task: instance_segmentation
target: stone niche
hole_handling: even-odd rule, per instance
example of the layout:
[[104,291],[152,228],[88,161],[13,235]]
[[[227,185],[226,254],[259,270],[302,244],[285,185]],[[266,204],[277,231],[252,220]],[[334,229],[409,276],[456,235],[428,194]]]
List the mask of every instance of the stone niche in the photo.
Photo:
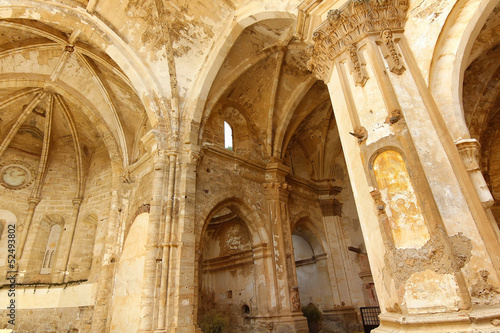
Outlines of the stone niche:
[[227,208],[223,208],[212,218],[207,227],[204,238],[201,265],[201,274],[199,316],[201,320],[210,313],[221,313],[228,319],[229,326],[231,331],[246,332],[252,332],[250,317],[257,312],[257,305],[255,297],[255,276],[251,235],[246,225],[240,217]]

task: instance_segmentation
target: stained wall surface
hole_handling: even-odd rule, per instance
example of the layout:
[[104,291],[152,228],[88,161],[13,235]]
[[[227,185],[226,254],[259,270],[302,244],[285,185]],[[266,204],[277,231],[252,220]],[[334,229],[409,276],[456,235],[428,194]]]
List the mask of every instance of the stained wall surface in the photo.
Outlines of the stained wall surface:
[[[3,0],[0,9],[0,328],[23,332],[200,332],[217,315],[229,332],[309,332],[302,308],[311,303],[322,312],[322,332],[363,332],[361,308],[375,306],[381,313],[379,331],[500,332],[500,195],[499,78],[500,8],[496,0],[361,0],[263,0],[166,1],[162,0]],[[16,326],[9,322],[7,305],[15,298]],[[232,149],[225,148],[225,122],[232,128]],[[10,296],[10,275],[15,276],[16,298]]]

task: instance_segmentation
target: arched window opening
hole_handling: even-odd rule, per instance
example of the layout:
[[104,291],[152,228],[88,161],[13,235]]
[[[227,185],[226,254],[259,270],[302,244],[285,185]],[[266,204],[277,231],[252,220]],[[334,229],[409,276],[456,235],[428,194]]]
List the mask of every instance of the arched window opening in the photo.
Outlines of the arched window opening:
[[225,120],[224,123],[224,135],[225,145],[224,145],[226,149],[233,151],[233,131],[231,126]]
[[57,246],[58,241],[61,231],[61,226],[57,225],[53,225],[50,230],[49,236],[47,241],[44,258],[42,262],[42,266],[40,274],[50,274],[53,264],[55,257],[55,253]]
[[247,315],[250,314],[250,309],[248,305],[246,304],[245,303],[242,307],[241,311],[243,315]]

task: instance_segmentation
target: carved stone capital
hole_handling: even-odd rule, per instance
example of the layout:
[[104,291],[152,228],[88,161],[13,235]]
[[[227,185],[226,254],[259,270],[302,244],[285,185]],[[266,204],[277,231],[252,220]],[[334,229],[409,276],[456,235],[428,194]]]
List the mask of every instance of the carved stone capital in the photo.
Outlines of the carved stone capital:
[[80,198],[76,198],[72,200],[73,205],[75,209],[79,209],[83,201],[84,200]]
[[38,205],[41,200],[40,198],[36,197],[32,197],[28,198],[29,209],[30,208],[34,208]]
[[314,73],[321,80],[328,82],[332,65],[332,62],[335,57],[345,51],[351,45],[356,43],[361,39],[371,33],[381,32],[386,29],[403,29],[406,18],[406,13],[408,9],[408,0],[351,0],[345,5],[338,9],[333,9],[328,12],[327,19],[313,32],[313,38],[314,44],[307,48],[307,52],[310,57],[308,64],[308,69]]
[[480,166],[479,162],[480,158],[480,145],[478,141],[474,139],[464,139],[458,141],[455,143],[462,159],[464,165],[469,172],[471,171],[480,170]]
[[268,200],[272,200],[287,201],[291,188],[290,184],[285,183],[275,182],[272,182],[268,183],[264,183],[263,185],[263,189],[264,187],[266,193],[266,197]]

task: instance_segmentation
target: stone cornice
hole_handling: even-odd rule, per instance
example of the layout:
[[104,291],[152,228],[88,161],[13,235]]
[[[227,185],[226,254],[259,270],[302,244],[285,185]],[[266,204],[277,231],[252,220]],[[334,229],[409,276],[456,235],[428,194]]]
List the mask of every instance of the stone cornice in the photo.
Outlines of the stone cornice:
[[314,73],[317,77],[326,82],[328,81],[331,69],[332,60],[351,46],[370,33],[380,32],[386,29],[395,30],[402,29],[406,20],[406,15],[408,8],[408,0],[352,0],[339,9],[333,9],[328,12],[327,19],[314,31],[313,36],[314,44],[309,46],[306,50],[311,59],[308,62],[308,69]]

